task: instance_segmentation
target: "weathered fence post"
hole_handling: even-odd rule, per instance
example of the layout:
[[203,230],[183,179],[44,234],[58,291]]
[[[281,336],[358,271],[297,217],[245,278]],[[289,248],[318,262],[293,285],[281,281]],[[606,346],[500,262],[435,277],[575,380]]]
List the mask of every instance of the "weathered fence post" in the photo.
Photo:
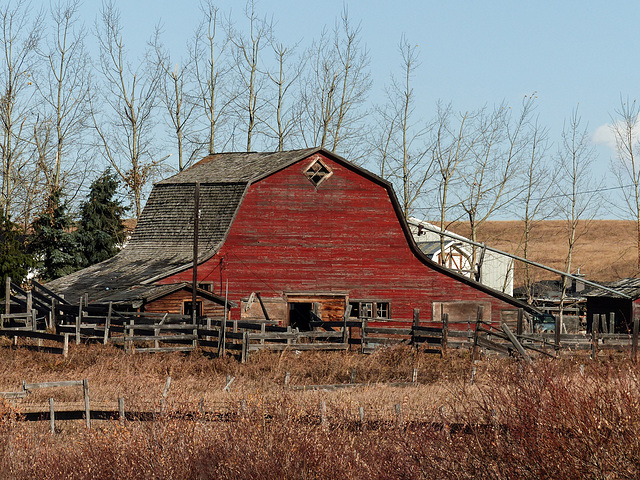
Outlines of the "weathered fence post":
[[345,309],[345,311],[343,317],[343,333],[342,342],[346,345],[346,349],[349,349],[349,330],[347,326],[347,323],[351,313],[352,308],[352,304],[348,304]]
[[249,351],[248,348],[249,344],[249,340],[248,333],[246,330],[243,335],[243,341],[241,359],[241,363],[246,363]]
[[506,323],[502,323],[501,327],[503,331],[521,356],[524,359],[530,363],[533,363],[531,358],[518,340],[513,334]]
[[363,317],[362,319],[361,317],[361,353],[365,353],[366,345],[366,331],[368,323],[367,319]]
[[221,352],[221,356],[224,357],[226,356],[226,335],[227,321],[227,317],[226,306],[224,316],[221,327],[221,335],[219,338],[219,352]]
[[524,313],[524,309],[520,308],[519,307],[517,315],[517,319],[516,334],[519,336],[523,334],[523,325]]
[[65,332],[64,335],[63,353],[63,357],[66,358],[68,357],[69,343],[69,335],[71,335],[67,332]]
[[598,328],[599,318],[600,318],[598,314],[593,314],[592,321],[592,359],[596,359],[598,351],[597,342],[598,344]]
[[125,413],[124,400],[123,396],[118,398],[118,402],[119,420],[121,424],[123,424],[125,420]]
[[632,358],[634,363],[637,363],[638,338],[639,329],[640,325],[640,318],[636,316],[633,321],[633,329],[632,352]]
[[350,383],[353,384],[355,383],[356,369],[354,368],[352,368],[350,374]]
[[76,338],[76,344],[80,344],[80,326],[82,321],[83,301],[84,296],[80,296],[79,303],[78,315],[76,318],[75,334]]
[[5,280],[5,314],[10,314],[10,308],[11,286],[11,277],[7,276]]
[[82,383],[83,385],[84,401],[85,407],[86,427],[90,429],[91,428],[90,409],[90,401],[89,392],[88,379],[83,379]]
[[133,340],[129,339],[128,341],[127,339],[127,331],[128,333],[129,338],[133,337],[135,330],[134,319],[130,318],[128,325],[124,324],[125,330],[125,352],[130,353],[133,351]]
[[479,329],[482,323],[483,319],[484,305],[478,306],[476,323],[475,327],[473,344],[472,351],[472,362],[476,362],[478,355],[478,343]]
[[108,308],[108,312],[107,316],[105,320],[105,328],[103,340],[103,344],[106,345],[108,341],[109,332],[112,314],[112,302],[109,302]]
[[610,312],[609,319],[609,332],[610,334],[614,334],[615,332],[615,312]]
[[[610,333],[608,331],[607,318],[606,314],[601,314],[600,317],[601,334],[606,334]],[[603,346],[606,342],[607,344],[606,338],[602,335],[601,335]]]
[[[33,319],[32,313],[33,311],[33,298],[32,293],[30,290],[26,292],[26,311],[27,315],[31,315]],[[36,330],[33,326],[33,322],[31,324],[32,330]]]
[[50,423],[50,430],[51,434],[55,434],[55,418],[54,401],[53,397],[49,397],[49,403]]
[[56,327],[57,319],[57,315],[56,311],[57,309],[58,301],[56,298],[52,298],[51,301],[50,322],[49,328],[53,329]]
[[[238,333],[238,322],[237,320],[233,320],[233,333],[236,334]],[[234,334],[234,338],[232,343],[235,345],[237,342]]]
[[413,346],[417,349],[418,347],[416,339],[417,335],[416,335],[420,320],[419,318],[419,314],[420,310],[418,309],[414,309],[413,312],[413,320],[411,332],[411,342]]
[[442,341],[441,346],[442,356],[446,358],[448,346],[449,320],[449,314],[445,312],[442,316]]

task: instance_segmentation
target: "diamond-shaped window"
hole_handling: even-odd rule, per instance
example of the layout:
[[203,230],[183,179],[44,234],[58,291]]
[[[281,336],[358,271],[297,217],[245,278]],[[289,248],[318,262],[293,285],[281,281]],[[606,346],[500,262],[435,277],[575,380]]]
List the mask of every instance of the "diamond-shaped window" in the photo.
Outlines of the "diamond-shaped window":
[[319,159],[316,159],[304,172],[305,176],[309,179],[314,186],[317,187],[325,180],[331,176],[333,172],[331,170],[326,164]]

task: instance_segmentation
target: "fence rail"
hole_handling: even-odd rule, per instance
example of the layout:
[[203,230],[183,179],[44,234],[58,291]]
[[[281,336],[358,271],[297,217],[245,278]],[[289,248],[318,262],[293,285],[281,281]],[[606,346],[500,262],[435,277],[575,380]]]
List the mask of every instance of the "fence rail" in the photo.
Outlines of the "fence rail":
[[[519,310],[517,326],[486,322],[480,306],[476,320],[450,321],[446,313],[421,324],[419,311],[415,310],[412,319],[351,318],[349,305],[341,320],[325,321],[312,312],[311,331],[302,331],[277,325],[269,320],[255,322],[230,320],[226,318],[198,318],[196,325],[190,316],[165,313],[116,311],[112,304],[104,305],[89,304],[86,296],[80,297],[78,305],[73,305],[35,281],[29,292],[8,280],[6,286],[12,301],[28,313],[5,313],[0,316],[0,336],[12,338],[17,345],[17,338],[29,338],[38,341],[37,348],[47,348],[67,355],[69,341],[111,343],[130,352],[154,352],[189,351],[199,347],[214,349],[218,355],[233,354],[245,360],[253,353],[264,350],[346,350],[355,347],[366,353],[380,346],[398,344],[412,345],[430,353],[445,355],[448,348],[471,348],[476,358],[479,349],[526,357],[530,354],[558,355],[561,350],[588,351],[595,357],[600,350],[630,351],[633,358],[637,359],[638,321],[634,321],[634,331],[623,334],[612,333],[616,324],[614,316],[595,315],[591,323],[593,327],[588,334],[566,334],[557,329],[551,334],[522,332],[525,324],[523,311]],[[56,343],[55,347],[41,345],[44,341]]]

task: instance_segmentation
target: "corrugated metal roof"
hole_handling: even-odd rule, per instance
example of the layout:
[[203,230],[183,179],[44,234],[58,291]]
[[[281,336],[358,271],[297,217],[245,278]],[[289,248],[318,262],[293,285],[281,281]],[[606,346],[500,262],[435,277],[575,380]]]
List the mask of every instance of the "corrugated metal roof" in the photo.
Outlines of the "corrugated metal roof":
[[[423,242],[417,242],[418,247],[420,248],[423,253],[429,256],[436,254],[440,251],[441,243],[440,241],[427,241]],[[450,242],[445,242],[445,248]]]

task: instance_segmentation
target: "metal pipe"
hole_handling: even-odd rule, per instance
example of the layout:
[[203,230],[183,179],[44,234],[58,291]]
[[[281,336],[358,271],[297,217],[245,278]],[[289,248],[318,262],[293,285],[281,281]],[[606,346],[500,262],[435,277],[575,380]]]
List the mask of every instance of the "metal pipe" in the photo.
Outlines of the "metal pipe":
[[566,272],[561,271],[527,259],[487,246],[485,244],[472,241],[456,234],[453,234],[429,225],[420,224],[423,228],[433,232],[463,241],[467,243],[514,259],[560,275],[565,277],[569,277],[580,281],[588,285],[603,289],[607,291],[628,299],[631,299],[632,297],[616,290],[585,279],[582,277],[578,277]]

